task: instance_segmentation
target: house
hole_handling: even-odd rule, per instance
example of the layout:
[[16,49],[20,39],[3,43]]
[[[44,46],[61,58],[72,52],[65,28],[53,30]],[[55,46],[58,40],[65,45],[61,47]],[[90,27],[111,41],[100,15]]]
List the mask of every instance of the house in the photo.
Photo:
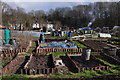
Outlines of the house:
[[110,32],[109,27],[103,27],[102,29],[102,33],[109,33]]
[[114,32],[112,34],[117,36],[120,37],[120,26],[114,26],[112,30]]
[[32,27],[34,29],[39,29],[40,28],[40,24],[38,23],[34,23]]
[[48,23],[47,26],[47,31],[50,32],[48,31],[53,31],[54,30],[53,27],[54,25],[52,23]]

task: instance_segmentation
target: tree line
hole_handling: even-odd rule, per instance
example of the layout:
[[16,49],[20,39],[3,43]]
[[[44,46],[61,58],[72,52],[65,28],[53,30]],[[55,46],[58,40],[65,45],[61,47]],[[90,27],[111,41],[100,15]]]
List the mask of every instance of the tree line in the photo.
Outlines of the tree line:
[[50,22],[59,23],[63,26],[71,27],[76,28],[89,26],[88,25],[89,22],[93,21],[93,24],[90,26],[94,28],[97,27],[108,27],[112,28],[112,27],[117,25],[120,26],[120,2],[101,2],[91,3],[87,5],[79,5],[71,7],[67,7],[61,8],[51,9],[47,12],[46,12],[42,10],[36,10],[38,11],[31,10],[30,12],[26,12],[23,8],[18,7],[15,9],[11,8],[7,3],[2,2],[2,22],[4,26],[9,26],[11,24],[23,24],[27,27],[30,28],[32,24],[36,22],[36,21],[40,23],[44,23],[48,21]]

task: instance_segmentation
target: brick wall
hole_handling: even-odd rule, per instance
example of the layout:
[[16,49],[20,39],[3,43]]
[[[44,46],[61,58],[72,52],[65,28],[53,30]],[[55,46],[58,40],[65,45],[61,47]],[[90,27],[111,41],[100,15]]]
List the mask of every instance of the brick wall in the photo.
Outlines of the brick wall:
[[26,52],[26,50],[24,49],[16,49],[14,50],[6,50],[2,51],[2,53],[0,55],[1,58],[14,56],[21,52]]
[[73,49],[75,48],[69,49],[70,48],[64,49],[54,49],[48,48],[50,49],[38,49],[37,48],[36,53],[47,52],[59,52],[59,51],[63,52],[74,51],[78,52],[82,52],[82,49]]
[[34,74],[34,75],[37,74],[47,74],[54,73],[58,72],[58,69],[56,68],[47,68],[45,69],[22,69],[18,72],[21,74],[31,75]]

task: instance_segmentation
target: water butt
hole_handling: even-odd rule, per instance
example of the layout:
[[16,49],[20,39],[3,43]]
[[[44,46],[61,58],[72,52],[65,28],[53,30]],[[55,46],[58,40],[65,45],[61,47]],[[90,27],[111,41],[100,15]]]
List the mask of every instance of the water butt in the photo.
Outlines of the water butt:
[[68,33],[68,37],[72,37],[72,32],[71,31]]
[[64,36],[64,31],[62,31],[62,36]]
[[4,32],[5,43],[8,44],[9,44],[10,38],[10,30],[9,29],[5,29]]
[[117,49],[114,47],[104,47],[103,50],[103,52],[111,56],[116,56]]
[[82,50],[82,58],[85,60],[90,60],[90,56],[91,50],[92,49],[84,48]]

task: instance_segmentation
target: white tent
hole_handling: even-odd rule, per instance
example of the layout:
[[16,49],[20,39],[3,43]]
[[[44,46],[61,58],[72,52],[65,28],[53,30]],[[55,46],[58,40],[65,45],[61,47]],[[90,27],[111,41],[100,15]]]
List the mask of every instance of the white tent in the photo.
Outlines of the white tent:
[[99,33],[99,37],[106,37],[111,38],[111,35],[109,34],[103,33]]

